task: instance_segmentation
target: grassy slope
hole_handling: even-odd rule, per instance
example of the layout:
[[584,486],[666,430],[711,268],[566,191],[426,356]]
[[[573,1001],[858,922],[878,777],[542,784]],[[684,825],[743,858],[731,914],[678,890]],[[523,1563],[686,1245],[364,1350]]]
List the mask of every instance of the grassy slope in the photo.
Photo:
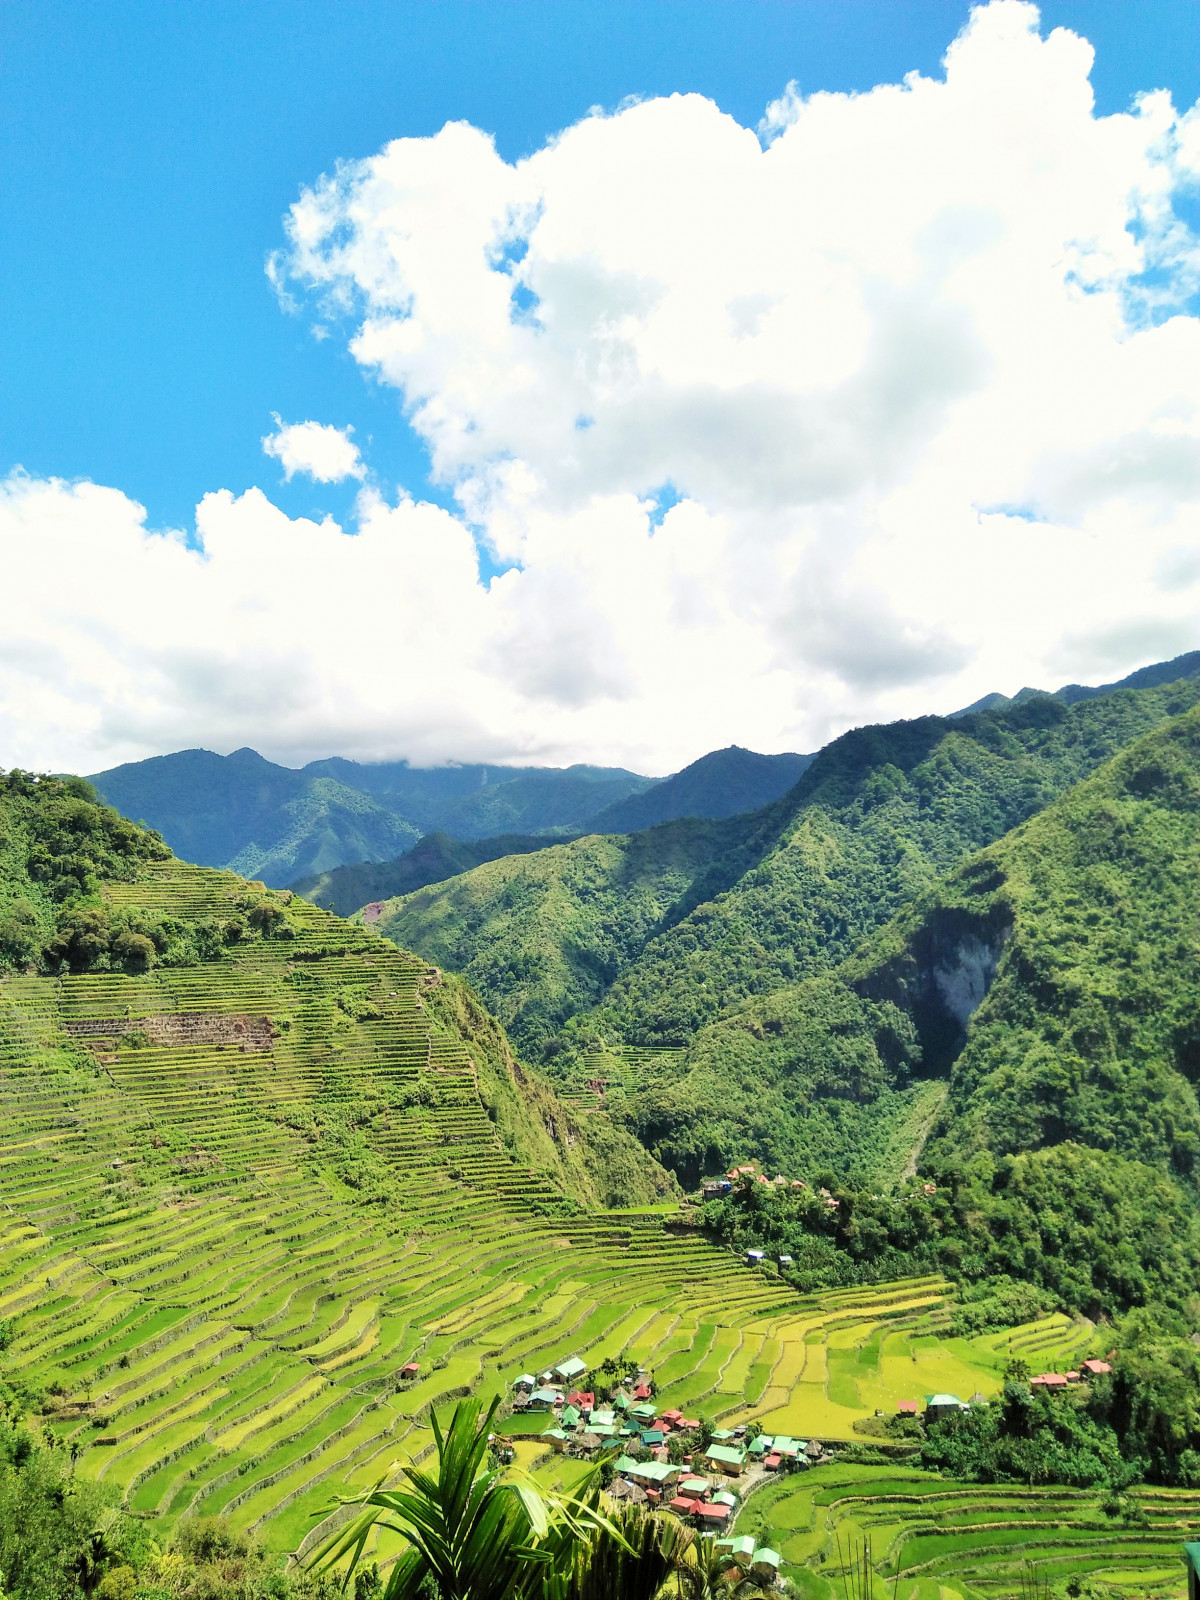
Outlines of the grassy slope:
[[575,1040],[598,1036],[641,1044],[681,1044],[749,996],[768,992],[837,965],[869,934],[973,851],[999,838],[1136,738],[1196,701],[1196,682],[1116,693],[1069,708],[1046,696],[997,712],[856,730],[825,748],[789,796],[760,812],[719,825],[672,824],[621,840],[588,838],[538,854],[485,866],[391,904],[382,928],[399,943],[469,975],[523,1050],[537,1052],[565,1028]]

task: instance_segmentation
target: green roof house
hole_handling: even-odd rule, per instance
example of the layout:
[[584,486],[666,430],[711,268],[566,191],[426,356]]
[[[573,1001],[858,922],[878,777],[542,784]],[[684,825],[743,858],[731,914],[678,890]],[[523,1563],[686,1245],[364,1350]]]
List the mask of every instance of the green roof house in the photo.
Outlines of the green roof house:
[[762,1434],[755,1438],[749,1445],[749,1453],[757,1457],[764,1456],[772,1447],[772,1436]]
[[735,1561],[744,1566],[748,1566],[752,1560],[755,1548],[755,1539],[749,1535],[740,1537],[717,1541],[716,1548],[721,1549],[727,1549]]
[[705,1454],[706,1460],[731,1477],[740,1475],[744,1465],[745,1457],[742,1451],[729,1446],[714,1444],[709,1447]]
[[537,1386],[537,1380],[533,1375],[525,1374],[517,1378],[512,1385],[513,1388],[523,1390],[528,1393],[533,1391]]
[[716,1493],[712,1496],[713,1503],[726,1505],[732,1508],[737,1506],[737,1499],[736,1495],[728,1490],[723,1490]]
[[777,1577],[782,1558],[779,1553],[768,1547],[759,1547],[754,1552],[751,1564],[751,1569],[755,1576],[763,1580],[770,1581]]
[[653,1421],[656,1416],[656,1407],[650,1402],[642,1402],[632,1407],[630,1412],[631,1416],[643,1421]]
[[600,1408],[592,1410],[591,1421],[593,1427],[597,1425],[613,1427],[616,1421],[616,1416],[614,1410],[610,1408]]
[[553,1370],[556,1376],[564,1382],[571,1382],[585,1374],[588,1369],[585,1363],[577,1357],[571,1357],[558,1364]]
[[719,1443],[726,1443],[736,1437],[732,1429],[715,1429],[712,1435],[713,1440]]
[[948,1393],[941,1393],[926,1396],[926,1411],[936,1419],[956,1411],[967,1410],[966,1405],[956,1395]]
[[582,1414],[577,1408],[571,1405],[566,1405],[561,1412],[561,1424],[564,1429],[577,1427]]
[[[667,1462],[650,1461],[648,1462],[631,1462],[627,1468],[617,1465],[622,1475],[644,1485],[662,1485],[679,1475],[682,1469],[678,1466]],[[621,1461],[630,1459],[622,1456]]]

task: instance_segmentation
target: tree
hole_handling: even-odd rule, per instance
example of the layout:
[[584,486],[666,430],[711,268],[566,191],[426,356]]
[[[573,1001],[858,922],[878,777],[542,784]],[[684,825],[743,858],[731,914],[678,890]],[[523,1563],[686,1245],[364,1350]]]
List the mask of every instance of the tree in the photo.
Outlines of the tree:
[[394,1566],[383,1591],[383,1600],[414,1600],[430,1577],[443,1600],[524,1600],[547,1591],[566,1596],[580,1545],[602,1534],[624,1543],[618,1530],[598,1511],[599,1484],[584,1498],[570,1499],[543,1495],[526,1481],[502,1482],[498,1470],[486,1468],[488,1434],[501,1398],[497,1395],[483,1419],[478,1399],[459,1402],[445,1431],[431,1415],[437,1458],[436,1475],[411,1465],[402,1468],[406,1486],[385,1487],[386,1478],[361,1495],[342,1499],[340,1504],[363,1507],[349,1525],[326,1541],[314,1556],[312,1567],[319,1572],[330,1571],[348,1559],[343,1587],[357,1569],[369,1535],[376,1526],[401,1533],[409,1547]]

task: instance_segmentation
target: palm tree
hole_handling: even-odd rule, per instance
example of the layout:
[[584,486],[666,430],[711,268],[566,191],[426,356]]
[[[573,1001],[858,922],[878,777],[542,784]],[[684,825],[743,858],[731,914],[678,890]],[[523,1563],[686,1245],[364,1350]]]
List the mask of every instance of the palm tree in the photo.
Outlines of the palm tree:
[[581,1546],[604,1535],[623,1543],[622,1536],[598,1510],[599,1486],[595,1484],[583,1500],[544,1495],[527,1482],[501,1482],[499,1470],[485,1468],[490,1425],[500,1401],[497,1395],[481,1422],[479,1400],[459,1402],[444,1433],[431,1414],[437,1457],[436,1475],[408,1465],[402,1469],[406,1485],[385,1487],[387,1476],[359,1496],[343,1498],[340,1504],[363,1507],[356,1517],[315,1552],[313,1567],[327,1572],[348,1558],[342,1585],[344,1590],[361,1559],[368,1538],[375,1527],[401,1533],[408,1545],[388,1577],[382,1600],[413,1600],[429,1576],[435,1581],[442,1600],[533,1600],[545,1593],[564,1596]]
[[685,1544],[677,1551],[674,1589],[681,1600],[769,1600],[768,1592],[752,1577],[741,1570],[727,1553],[718,1552],[713,1539],[699,1539],[689,1530]]
[[[554,1577],[545,1587],[545,1600],[655,1600],[675,1568],[679,1552],[692,1536],[676,1516],[639,1505],[624,1506],[611,1517],[609,1527],[593,1531],[587,1539],[578,1543],[571,1571]],[[598,1500],[598,1487],[590,1492]]]

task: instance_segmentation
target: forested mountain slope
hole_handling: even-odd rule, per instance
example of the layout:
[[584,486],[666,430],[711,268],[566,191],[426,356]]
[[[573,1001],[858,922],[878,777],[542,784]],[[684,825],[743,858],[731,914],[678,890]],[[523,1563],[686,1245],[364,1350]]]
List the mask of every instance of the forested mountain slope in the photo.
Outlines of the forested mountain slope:
[[1194,1291],[1200,1251],[1196,1204],[1200,1148],[1200,710],[1193,710],[1141,739],[1088,779],[924,894],[837,970],[758,998],[696,1036],[677,1067],[628,1101],[628,1122],[664,1161],[688,1177],[751,1153],[786,1171],[836,1171],[861,1190],[896,1178],[914,1099],[940,1085],[944,1096],[919,1166],[946,1190],[938,1205],[898,1220],[896,1207],[859,1204],[850,1253],[928,1266],[939,1260],[973,1276],[999,1271],[1051,1285],[1071,1303],[1095,1308],[1164,1295],[1180,1304]]
[[247,748],[224,757],[202,750],[183,751],[101,772],[91,780],[103,800],[160,832],[181,857],[203,865],[228,867],[277,887],[304,873],[319,872],[347,860],[386,858],[410,847],[419,838],[419,828],[367,795],[327,775],[313,775],[274,765]]
[[469,976],[524,1050],[568,1060],[572,1049],[594,1040],[677,1047],[742,1001],[837,965],[867,936],[973,851],[1001,837],[1138,737],[1195,703],[1200,687],[1194,678],[1163,687],[1119,691],[1070,706],[1045,695],[1003,709],[954,718],[932,718],[856,730],[826,746],[788,795],[757,813],[701,827],[679,822],[613,841],[587,839],[477,869],[386,905],[380,928],[398,942]]
[[528,854],[508,856],[394,901],[386,901],[376,929],[401,943],[407,929],[418,930],[426,959],[467,974],[505,1026],[516,1025],[523,1050],[538,1050],[580,1012],[598,1003],[689,888],[741,839],[742,819],[715,820],[685,819],[626,836],[595,835]]

